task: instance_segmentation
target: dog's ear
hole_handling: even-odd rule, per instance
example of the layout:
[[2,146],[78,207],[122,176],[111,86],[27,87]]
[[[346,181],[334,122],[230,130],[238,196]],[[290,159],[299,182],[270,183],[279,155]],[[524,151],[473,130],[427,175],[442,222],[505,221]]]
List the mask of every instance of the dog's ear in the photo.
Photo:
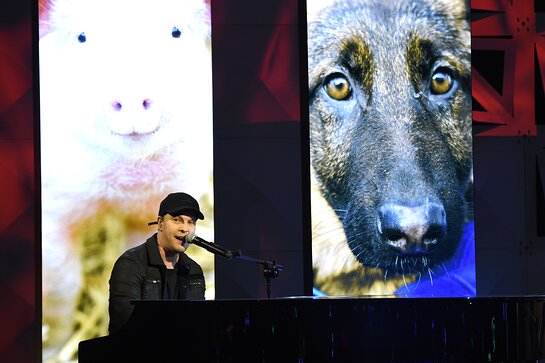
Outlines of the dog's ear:
[[311,21],[314,20],[317,15],[317,13],[324,9],[324,8],[332,5],[336,1],[332,0],[307,0],[306,3],[307,17],[307,21]]
[[459,19],[469,19],[470,4],[470,0],[436,0],[433,6],[439,8],[437,9],[453,17]]

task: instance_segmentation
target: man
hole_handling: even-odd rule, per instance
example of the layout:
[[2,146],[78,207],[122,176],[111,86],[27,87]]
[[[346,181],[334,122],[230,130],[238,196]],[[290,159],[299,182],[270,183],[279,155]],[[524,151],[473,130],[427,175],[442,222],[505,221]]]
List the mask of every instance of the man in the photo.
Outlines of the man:
[[204,219],[197,201],[186,193],[179,192],[170,194],[161,202],[156,222],[148,223],[158,225],[157,233],[152,236],[143,244],[128,250],[117,260],[113,268],[110,280],[110,288],[109,311],[110,318],[109,329],[110,334],[120,329],[127,321],[132,313],[133,307],[129,301],[138,299],[151,300],[182,299],[193,300],[204,300],[205,284],[202,268],[184,253],[188,245],[185,239],[188,234],[195,232],[197,219]]

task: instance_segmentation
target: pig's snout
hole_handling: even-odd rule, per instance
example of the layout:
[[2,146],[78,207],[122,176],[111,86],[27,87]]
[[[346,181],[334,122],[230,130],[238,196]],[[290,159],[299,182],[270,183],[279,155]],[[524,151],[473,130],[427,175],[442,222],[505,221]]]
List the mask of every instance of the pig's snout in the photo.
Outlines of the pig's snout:
[[155,132],[159,127],[162,114],[158,103],[154,102],[153,98],[132,95],[124,97],[114,97],[110,104],[107,114],[107,122],[112,132],[119,135],[126,135],[137,136],[149,134]]

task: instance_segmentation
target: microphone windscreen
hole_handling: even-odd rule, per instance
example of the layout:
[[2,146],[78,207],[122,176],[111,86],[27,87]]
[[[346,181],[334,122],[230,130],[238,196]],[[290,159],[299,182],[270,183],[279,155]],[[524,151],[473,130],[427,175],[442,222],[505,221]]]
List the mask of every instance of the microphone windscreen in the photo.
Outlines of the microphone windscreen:
[[194,233],[190,233],[185,237],[187,238],[185,238],[188,243],[192,243],[192,242],[196,236]]

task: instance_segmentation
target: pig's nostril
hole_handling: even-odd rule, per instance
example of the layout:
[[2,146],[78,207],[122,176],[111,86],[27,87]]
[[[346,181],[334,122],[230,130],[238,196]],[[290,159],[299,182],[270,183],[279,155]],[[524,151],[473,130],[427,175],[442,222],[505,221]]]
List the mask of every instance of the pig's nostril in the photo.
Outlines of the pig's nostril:
[[146,110],[150,108],[152,104],[152,101],[149,99],[145,99],[142,103],[143,108]]
[[122,105],[121,102],[117,101],[113,101],[112,104],[112,108],[116,111],[120,111],[122,109]]
[[[121,111],[123,108],[123,103],[120,101],[116,100],[111,102],[112,109],[115,111]],[[143,100],[141,104],[143,109],[146,110],[150,109],[152,107],[153,101],[150,99],[147,98]]]

